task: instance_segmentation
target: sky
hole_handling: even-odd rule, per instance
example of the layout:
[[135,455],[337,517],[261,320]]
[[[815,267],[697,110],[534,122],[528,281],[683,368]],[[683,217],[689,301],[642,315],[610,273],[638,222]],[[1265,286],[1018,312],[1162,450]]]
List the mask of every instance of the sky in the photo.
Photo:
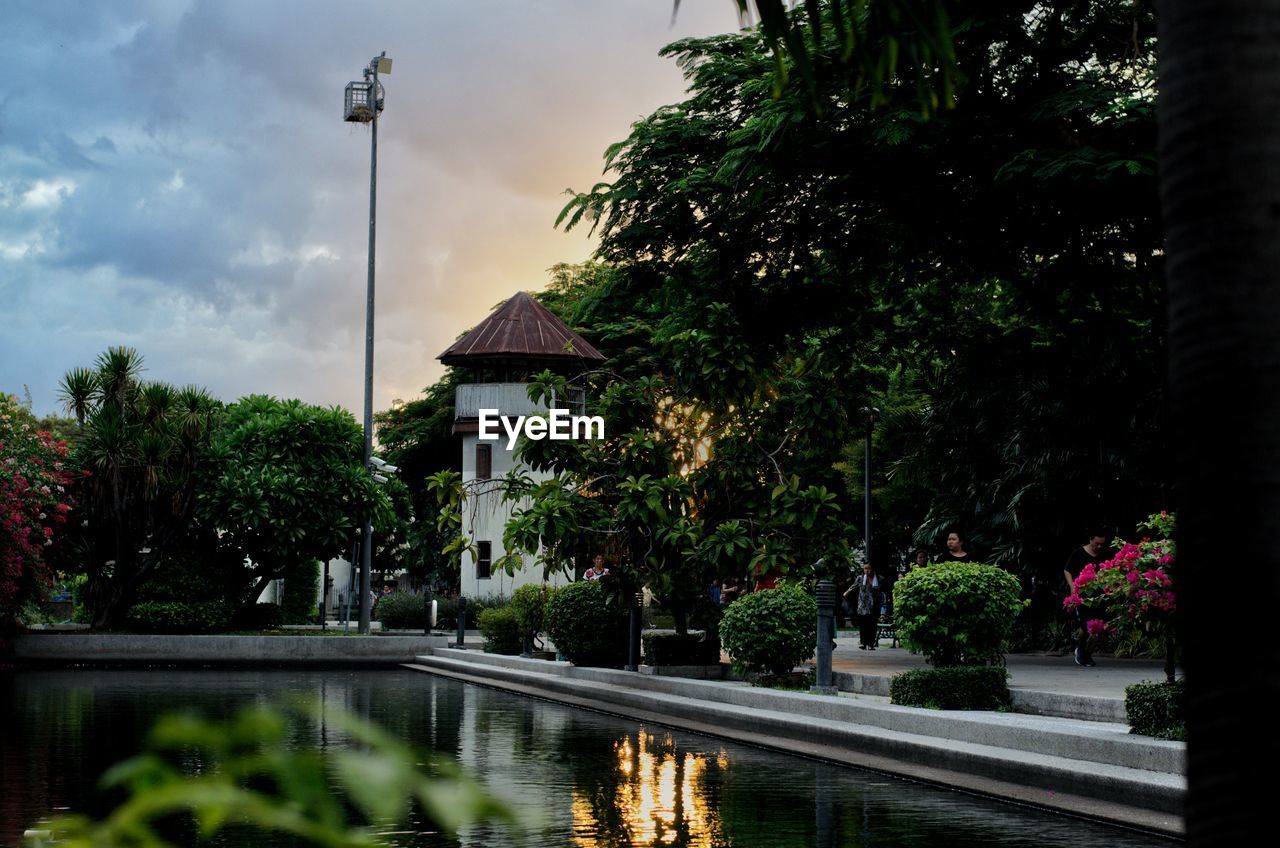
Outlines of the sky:
[[358,4],[328,0],[161,0],[108,3],[48,0],[7,6],[0,32],[0,391],[22,395],[26,386],[38,415],[59,410],[57,382],[70,367],[87,366],[108,346],[131,345],[144,356],[147,379],[203,386],[226,401],[254,392],[362,409],[370,138],[368,125],[342,122],[343,88],[383,49],[393,61],[379,123],[375,409],[415,397],[443,372],[435,356],[516,290],[541,290],[552,264],[586,260],[594,246],[584,227],[567,233],[553,227],[569,188],[583,191],[601,179],[605,147],[626,137],[631,123],[683,96],[685,84],[673,60],[657,57],[660,47],[679,38],[733,31],[739,25],[733,0],[684,0],[673,22],[671,0],[378,0]]

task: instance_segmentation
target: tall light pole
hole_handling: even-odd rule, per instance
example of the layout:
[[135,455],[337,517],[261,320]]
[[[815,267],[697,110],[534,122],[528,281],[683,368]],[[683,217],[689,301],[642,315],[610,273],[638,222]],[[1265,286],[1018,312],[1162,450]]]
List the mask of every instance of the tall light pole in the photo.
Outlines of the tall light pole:
[[[373,58],[363,72],[364,81],[349,83],[346,88],[344,111],[344,121],[371,124],[371,153],[365,353],[364,418],[364,461],[366,468],[371,468],[373,429],[373,395],[376,203],[377,149],[378,118],[384,106],[383,93],[378,74],[390,74],[392,61],[384,52]],[[362,534],[359,621],[358,632],[364,634],[370,633],[371,611],[371,597],[372,532],[371,517],[366,515]]]

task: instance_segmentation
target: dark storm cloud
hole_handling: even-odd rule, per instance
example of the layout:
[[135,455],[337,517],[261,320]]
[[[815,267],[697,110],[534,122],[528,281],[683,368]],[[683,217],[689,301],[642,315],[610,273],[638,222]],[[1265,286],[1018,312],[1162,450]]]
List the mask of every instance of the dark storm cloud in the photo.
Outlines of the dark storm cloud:
[[440,372],[434,356],[497,301],[520,289],[540,289],[550,264],[584,259],[591,248],[584,235],[551,229],[566,187],[585,187],[599,179],[602,149],[626,134],[629,123],[681,95],[684,86],[672,62],[655,57],[660,46],[676,37],[729,30],[736,24],[731,0],[685,1],[673,30],[666,2],[391,2],[356,5],[337,2],[157,2],[122,3],[47,2],[10,8],[0,35],[0,316],[0,391],[30,386],[39,410],[53,409],[57,377],[112,344],[132,344],[145,354],[153,378],[203,383],[228,400],[256,390],[358,408],[361,386],[369,130],[340,121],[342,89],[378,49],[395,58],[381,130],[379,205],[378,406],[415,393]]

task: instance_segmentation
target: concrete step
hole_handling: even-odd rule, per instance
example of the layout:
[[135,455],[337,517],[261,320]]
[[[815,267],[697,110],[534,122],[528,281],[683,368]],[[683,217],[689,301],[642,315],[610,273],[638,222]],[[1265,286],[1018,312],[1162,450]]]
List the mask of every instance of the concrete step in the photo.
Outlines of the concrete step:
[[[756,738],[782,738],[815,747],[833,757],[842,751],[878,757],[890,764],[880,768],[895,774],[895,763],[925,767],[953,774],[974,775],[1006,785],[1037,789],[1047,800],[1056,793],[1105,801],[1121,798],[1134,808],[1174,817],[1180,812],[1186,784],[1182,774],[1021,749],[1004,744],[1005,736],[993,729],[982,742],[971,741],[951,732],[947,720],[956,713],[934,713],[939,722],[931,725],[889,727],[849,718],[875,711],[932,713],[884,704],[859,703],[857,699],[760,690],[740,685],[698,681],[677,681],[689,685],[682,695],[670,688],[645,686],[652,678],[606,669],[577,669],[560,664],[445,650],[419,657],[416,667],[508,687],[530,688],[556,700],[588,699],[622,715],[645,713],[670,717],[677,725],[690,722],[710,728],[723,727],[749,732]],[[736,697],[708,698],[707,687],[733,693]],[[540,671],[520,665],[529,664],[558,667]],[[1026,737],[1015,728],[1010,741]],[[1058,722],[1063,720],[1019,718],[1044,722]]]
[[752,687],[746,684],[641,675],[610,669],[579,668],[566,664],[432,647],[434,657],[464,659],[469,663],[599,682],[668,695],[692,698],[742,707],[775,711],[923,736],[941,737],[970,744],[991,745],[1033,754],[1181,775],[1185,769],[1185,744],[1132,735],[1124,724],[986,711],[939,711],[897,706],[880,697],[844,695],[833,697]]

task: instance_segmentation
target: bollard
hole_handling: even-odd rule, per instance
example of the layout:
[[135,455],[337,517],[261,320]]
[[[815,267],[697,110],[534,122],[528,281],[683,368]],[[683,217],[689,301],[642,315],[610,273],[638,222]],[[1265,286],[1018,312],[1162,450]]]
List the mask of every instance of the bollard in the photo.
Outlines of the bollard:
[[641,624],[643,601],[643,593],[636,593],[635,602],[629,613],[629,646],[627,671],[638,672],[641,653]]
[[818,611],[817,619],[816,672],[815,685],[810,688],[812,693],[834,695],[837,691],[832,678],[832,655],[834,644],[832,629],[836,599],[836,590],[831,580],[823,579],[818,582],[816,592]]
[[465,596],[459,596],[457,604],[457,623],[456,642],[451,647],[461,649],[465,649],[465,636],[467,604]]

